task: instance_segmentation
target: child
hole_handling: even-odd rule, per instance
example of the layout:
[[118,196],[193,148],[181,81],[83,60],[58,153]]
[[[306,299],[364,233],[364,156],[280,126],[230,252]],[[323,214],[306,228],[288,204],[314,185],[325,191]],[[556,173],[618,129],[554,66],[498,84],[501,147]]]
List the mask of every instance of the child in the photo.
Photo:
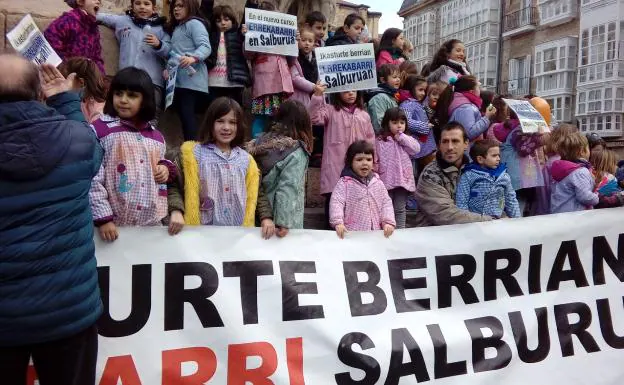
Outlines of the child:
[[398,108],[392,108],[387,110],[382,121],[382,130],[376,141],[376,151],[378,159],[376,166],[380,178],[386,187],[392,200],[397,228],[401,229],[405,228],[406,216],[406,203],[408,195],[415,191],[415,179],[412,164],[410,157],[416,155],[420,149],[418,141],[405,133],[408,120],[402,109]]
[[436,111],[436,116],[439,121],[441,127],[452,121],[458,122],[463,126],[470,141],[474,141],[487,131],[491,123],[492,117],[496,114],[496,110],[493,106],[488,109],[483,117],[481,114],[482,100],[480,97],[480,83],[474,76],[463,76],[455,81],[446,88],[438,100]]
[[510,118],[503,123],[494,124],[493,132],[495,137],[501,144],[501,156],[502,162],[506,165],[519,201],[522,213],[526,213],[531,216],[536,213],[539,206],[533,203],[537,203],[537,188],[544,186],[544,181],[538,154],[538,150],[543,146],[543,141],[542,134],[524,134],[519,121],[515,113],[512,110],[509,114]]
[[[399,66],[399,70],[401,79],[400,86],[400,93],[402,93],[401,91],[405,90],[404,85],[406,80],[409,75],[419,75],[419,72],[416,63],[409,61],[403,61]],[[406,92],[409,94],[409,91]]]
[[345,160],[345,165],[340,178],[331,196],[330,211],[330,224],[335,230],[339,238],[343,239],[346,231],[366,231],[383,229],[385,238],[391,236],[396,226],[392,201],[383,183],[373,171],[374,149],[370,142],[360,140],[351,144],[348,149]]
[[457,79],[463,76],[471,75],[470,70],[466,63],[465,46],[460,40],[452,39],[443,43],[432,61],[430,66],[426,70],[429,82],[443,81],[445,83],[450,84],[450,80],[453,78]]
[[405,41],[403,31],[397,28],[388,28],[383,34],[380,41],[379,51],[377,52],[376,61],[376,66],[378,70],[385,64],[393,64],[398,66],[402,64],[405,60],[402,49]]
[[170,10],[170,20],[168,26],[168,31],[171,35],[171,48],[168,68],[178,66],[174,97],[174,103],[181,121],[184,139],[188,141],[197,139],[198,132],[195,114],[196,106],[208,93],[208,71],[204,61],[212,52],[208,33],[203,22],[198,19],[199,11],[199,2],[192,0],[175,0],[172,4]]
[[346,45],[351,44],[357,44],[360,36],[366,23],[362,17],[356,13],[351,13],[345,19],[344,26],[337,30],[326,42],[326,46]]
[[551,196],[551,210],[553,214],[591,209],[599,202],[599,198],[598,194],[594,192],[595,183],[591,170],[591,166],[586,159],[589,157],[589,146],[587,138],[576,131],[562,139],[558,149],[562,160],[554,161],[551,169],[553,180]]
[[470,156],[473,161],[464,170],[460,178],[456,194],[456,204],[458,208],[471,211],[471,212],[498,219],[505,213],[508,217],[513,218],[521,217],[520,209],[515,192],[511,183],[511,179],[500,159],[500,149],[497,142],[490,140],[480,140],[475,142],[470,151]]
[[209,72],[209,81],[211,100],[223,96],[230,97],[242,105],[242,100],[244,87],[251,85],[251,76],[244,53],[244,36],[238,26],[235,12],[229,5],[214,6],[212,18],[212,29],[210,35],[211,47],[215,47],[207,61]]
[[399,66],[392,64],[384,64],[379,70],[380,83],[378,89],[369,92],[368,111],[376,134],[379,134],[381,130],[381,122],[386,111],[391,108],[398,107],[398,92],[400,85],[400,77]]
[[324,87],[319,84],[319,76],[314,53],[314,32],[308,28],[304,28],[300,31],[299,50],[299,55],[298,59],[290,59],[291,64],[290,69],[294,90],[294,92],[291,98],[302,103],[307,107],[310,101],[310,97],[317,87]]
[[606,149],[592,153],[590,154],[590,164],[592,165],[595,182],[595,192],[602,196],[609,196],[622,191],[619,187],[618,182],[614,174],[617,169],[617,156],[613,151]]
[[327,19],[323,13],[319,11],[313,11],[308,14],[305,19],[305,27],[306,27],[312,30],[315,36],[315,47],[323,47],[325,44],[324,38],[327,25]]
[[269,219],[262,221],[263,234],[266,227],[276,226],[279,238],[285,236],[290,229],[303,229],[305,200],[305,179],[309,156],[312,145],[312,140],[311,122],[305,106],[300,102],[293,100],[287,100],[280,108],[274,117],[275,121],[269,132],[262,135],[248,144],[247,149],[257,162],[262,176],[261,187],[266,198],[269,202],[269,213],[259,213],[258,217]]
[[558,152],[560,142],[567,136],[577,131],[575,126],[568,124],[562,124],[557,128],[552,130],[545,141],[544,151],[546,160],[542,170],[544,185],[541,189],[539,197],[540,197],[540,214],[551,214],[550,202],[552,178],[551,171],[553,163],[561,158]]
[[130,8],[126,11],[126,15],[98,14],[97,21],[106,26],[115,30],[115,36],[119,43],[119,69],[133,67],[145,70],[149,75],[155,87],[154,91],[158,117],[161,113],[164,96],[164,80],[162,75],[170,49],[170,37],[164,30],[166,18],[160,17],[156,11],[156,0],[132,0]]
[[161,224],[161,220],[167,215],[167,182],[175,177],[175,168],[172,163],[164,159],[166,146],[162,134],[149,123],[155,116],[154,92],[150,77],[145,71],[130,67],[118,72],[112,80],[104,111],[106,115],[95,121],[93,126],[104,150],[104,158],[98,174],[93,180],[90,193],[90,198],[94,221],[103,240],[112,242],[118,238],[117,226],[151,226]]
[[409,40],[405,39],[404,42],[404,44],[402,48],[403,54],[408,60],[412,57],[414,49],[414,47],[412,43]]
[[100,7],[100,0],[65,0],[66,4],[72,8],[72,11],[64,13],[50,24],[43,34],[52,47],[62,59],[67,59],[73,57],[84,57],[93,60],[102,74],[105,75],[104,62],[102,58],[100,38],[100,34],[96,20],[96,16]]
[[312,97],[308,109],[313,124],[323,125],[325,128],[321,169],[320,193],[326,197],[325,210],[326,218],[329,219],[329,202],[331,194],[340,176],[343,161],[348,148],[353,142],[360,140],[366,140],[372,145],[374,144],[375,136],[370,117],[363,108],[363,98],[360,92],[350,91],[332,94],[330,98],[332,105],[327,107],[321,89],[318,89]]
[[185,142],[180,148],[180,161],[183,177],[183,189],[179,183],[171,185],[172,195],[178,198],[169,200],[169,211],[179,217],[183,213],[185,224],[194,225],[236,226],[253,227],[260,179],[259,171],[254,158],[241,148],[244,138],[244,114],[239,104],[232,99],[221,97],[212,102],[208,109],[198,137],[199,142],[193,141]]
[[[285,56],[272,54],[250,54],[253,65],[253,79],[251,112],[254,116],[252,127],[252,135],[255,139],[264,131],[270,118],[278,111],[280,106],[294,91],[288,60]],[[275,11],[277,7],[273,0],[264,0],[260,5],[263,10],[271,11]]]
[[73,86],[73,90],[81,93],[81,110],[87,122],[92,123],[102,115],[104,108],[107,92],[103,77],[95,62],[90,59],[80,57],[67,59],[59,66],[59,70],[66,78],[72,73],[76,74]]
[[[435,138],[432,131],[433,124],[431,124],[423,103],[427,92],[427,82],[425,78],[417,75],[411,75],[407,77],[404,88],[410,92],[410,98],[401,103],[400,107],[404,111],[407,118],[407,125],[408,131],[413,137],[417,138],[420,144],[420,151],[412,156],[419,164],[421,159],[429,157],[435,152],[436,148]],[[425,166],[418,167],[419,170]]]

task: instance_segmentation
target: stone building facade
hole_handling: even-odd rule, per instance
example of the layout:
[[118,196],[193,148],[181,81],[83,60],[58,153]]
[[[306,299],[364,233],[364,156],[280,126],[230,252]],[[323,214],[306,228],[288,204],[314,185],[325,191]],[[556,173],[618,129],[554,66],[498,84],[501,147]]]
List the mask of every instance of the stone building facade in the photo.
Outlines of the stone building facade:
[[379,21],[383,13],[370,11],[369,6],[362,4],[357,4],[346,1],[340,0],[336,2],[336,8],[334,17],[329,19],[330,20],[329,24],[331,28],[337,29],[343,26],[345,18],[352,13],[357,13],[365,20],[371,37],[376,38],[384,31],[379,31]]

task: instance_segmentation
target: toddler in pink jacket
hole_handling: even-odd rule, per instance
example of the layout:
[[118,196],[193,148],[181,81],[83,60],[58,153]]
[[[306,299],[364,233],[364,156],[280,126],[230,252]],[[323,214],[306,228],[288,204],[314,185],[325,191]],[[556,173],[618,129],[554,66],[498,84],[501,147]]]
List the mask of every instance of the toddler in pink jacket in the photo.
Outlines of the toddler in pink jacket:
[[371,143],[360,139],[349,146],[345,161],[345,167],[337,184],[331,196],[330,205],[330,225],[334,227],[339,238],[343,239],[346,232],[353,231],[383,230],[386,237],[391,236],[396,226],[392,201],[382,181],[373,171],[373,165],[374,149]]
[[406,220],[406,205],[408,194],[415,192],[415,182],[411,157],[417,154],[421,149],[418,140],[405,133],[407,118],[403,110],[397,107],[387,110],[381,122],[381,131],[376,141],[376,150],[377,156],[376,169],[390,196],[394,207],[394,213],[396,221],[396,227],[400,229],[405,228]]

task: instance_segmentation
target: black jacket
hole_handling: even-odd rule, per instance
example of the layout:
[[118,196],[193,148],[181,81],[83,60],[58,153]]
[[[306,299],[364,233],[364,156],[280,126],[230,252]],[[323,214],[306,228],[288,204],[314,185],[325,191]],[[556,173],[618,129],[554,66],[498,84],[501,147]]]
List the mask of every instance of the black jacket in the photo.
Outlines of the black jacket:
[[327,39],[325,45],[328,46],[335,46],[342,45],[357,44],[347,36],[343,28],[339,28],[332,37]]
[[[251,86],[251,76],[247,62],[243,52],[244,46],[244,37],[237,28],[232,28],[224,34],[226,53],[227,76],[229,81],[247,86]],[[217,59],[217,55],[220,37],[220,31],[210,32],[210,41],[212,49],[211,55],[206,59],[207,69],[212,69],[216,65]]]

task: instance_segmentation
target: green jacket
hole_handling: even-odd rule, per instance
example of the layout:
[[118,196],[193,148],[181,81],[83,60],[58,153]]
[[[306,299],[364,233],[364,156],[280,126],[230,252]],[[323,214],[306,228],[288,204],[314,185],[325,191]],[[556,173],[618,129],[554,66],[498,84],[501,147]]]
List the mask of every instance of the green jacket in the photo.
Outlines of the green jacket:
[[391,108],[398,107],[398,104],[394,97],[384,92],[380,92],[371,98],[368,103],[368,112],[370,116],[373,127],[376,135],[379,135],[381,131],[381,123],[385,114],[387,110]]
[[276,226],[291,229],[303,229],[305,198],[305,179],[309,155],[299,142],[289,137],[274,133],[268,133],[247,144],[247,151],[255,158],[262,175],[256,214],[258,219],[272,218]]

